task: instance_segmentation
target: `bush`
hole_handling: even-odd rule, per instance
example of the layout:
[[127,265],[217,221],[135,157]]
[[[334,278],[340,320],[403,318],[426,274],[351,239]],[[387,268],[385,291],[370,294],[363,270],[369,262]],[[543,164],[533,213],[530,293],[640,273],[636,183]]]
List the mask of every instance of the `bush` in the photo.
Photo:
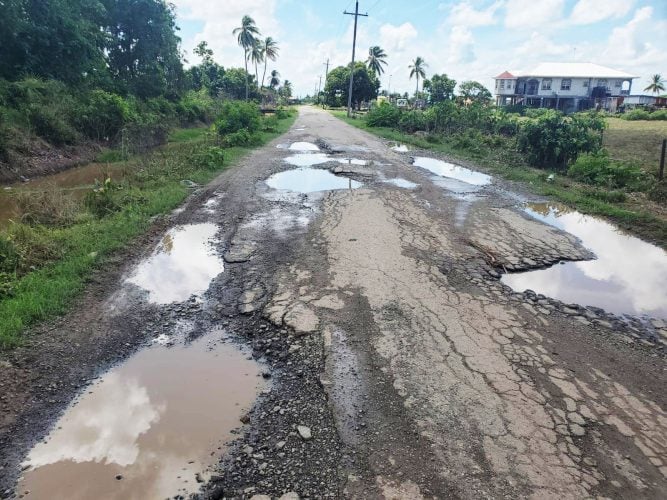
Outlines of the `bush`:
[[107,216],[119,210],[120,206],[115,197],[113,192],[120,188],[114,184],[109,176],[103,183],[96,179],[94,189],[85,196],[85,204],[92,214],[100,218]]
[[602,132],[606,125],[604,118],[594,113],[580,113],[569,116],[565,116],[556,110],[546,110],[541,116],[521,123],[518,136],[518,149],[525,154],[529,163],[539,168],[559,168],[564,169],[582,153],[595,153],[601,150],[602,144]]
[[4,235],[0,234],[0,273],[15,273],[19,263],[19,255],[15,245],[11,239]]
[[46,105],[36,104],[31,104],[28,109],[28,119],[31,127],[36,134],[51,143],[57,146],[74,143],[77,137],[77,135],[73,127],[66,122],[62,114],[52,107]]
[[19,213],[21,217],[21,221],[28,224],[64,227],[73,224],[77,219],[80,211],[79,203],[77,203],[71,195],[67,194],[60,188],[54,186],[40,192],[24,192],[19,194],[16,199]]
[[636,191],[642,191],[646,189],[649,181],[645,172],[637,166],[617,161],[612,161],[604,151],[596,154],[585,154],[578,157],[576,161],[568,170],[568,176],[587,184],[603,186],[609,189],[616,189],[625,188]]
[[385,102],[375,107],[367,113],[366,118],[367,125],[371,127],[396,127],[401,117],[401,110],[391,104]]
[[426,120],[423,112],[421,111],[411,110],[413,111],[404,112],[400,118],[398,125],[398,128],[402,131],[409,133],[413,133],[417,131],[421,131],[426,130]]
[[115,139],[131,116],[130,104],[120,96],[101,90],[93,90],[89,95],[84,104],[78,109],[74,120],[78,130],[93,139],[107,141]]
[[250,135],[256,132],[260,129],[260,113],[257,104],[238,101],[228,101],[223,104],[221,111],[221,115],[216,122],[216,129],[220,135],[225,135],[244,130]]
[[484,142],[484,138],[478,130],[470,129],[463,132],[457,133],[452,137],[452,143],[455,148],[469,151],[469,152],[477,154],[481,153],[481,146]]
[[524,115],[530,118],[538,118],[544,116],[553,110],[551,110],[547,108],[528,108],[524,110]]
[[667,110],[658,110],[650,114],[650,119],[656,121],[667,121]]
[[215,146],[207,147],[195,152],[192,156],[192,162],[195,167],[212,170],[216,170],[222,166],[224,162],[224,151],[222,148]]
[[228,147],[240,146],[245,147],[257,145],[261,143],[261,138],[257,132],[250,132],[246,129],[241,129],[236,132],[227,134],[223,140],[223,144]]
[[294,112],[293,111],[292,109],[280,107],[275,111],[275,116],[280,120],[286,119],[292,116]]
[[645,120],[650,120],[650,114],[648,111],[641,109],[633,109],[620,116],[624,119],[630,121]]
[[262,122],[262,130],[271,132],[275,131],[278,125],[278,118],[274,115],[271,115],[263,117]]

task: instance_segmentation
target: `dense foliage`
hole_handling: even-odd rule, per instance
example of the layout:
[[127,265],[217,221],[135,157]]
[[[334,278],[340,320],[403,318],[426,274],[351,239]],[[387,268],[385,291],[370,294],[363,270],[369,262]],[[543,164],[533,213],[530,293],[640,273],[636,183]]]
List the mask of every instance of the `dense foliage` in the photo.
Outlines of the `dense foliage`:
[[[380,84],[379,80],[373,71],[369,71],[364,63],[358,62],[354,66],[353,87],[353,106],[359,108],[362,102],[371,100],[377,97]],[[350,72],[350,66],[340,66],[330,71],[327,78],[324,90],[325,101],[327,105],[334,106],[340,106],[347,105],[349,88]]]

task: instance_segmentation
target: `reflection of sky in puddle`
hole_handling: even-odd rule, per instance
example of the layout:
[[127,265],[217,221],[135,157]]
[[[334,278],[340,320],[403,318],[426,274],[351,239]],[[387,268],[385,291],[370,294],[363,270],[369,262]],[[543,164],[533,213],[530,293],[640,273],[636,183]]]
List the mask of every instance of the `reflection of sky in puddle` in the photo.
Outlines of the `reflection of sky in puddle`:
[[399,152],[408,152],[409,150],[409,149],[406,145],[398,144],[390,148],[394,151]]
[[[246,359],[245,354],[228,344],[218,344],[210,350],[205,339],[200,339],[189,346],[167,347],[157,346],[143,350],[107,374],[73,405],[58,422],[47,442],[39,442],[28,456],[27,462],[31,467],[19,488],[31,491],[30,498],[69,499],[110,498],[166,498],[175,495],[179,488],[198,489],[195,472],[201,472],[216,460],[210,454],[232,437],[230,431],[239,425],[239,416],[251,405],[263,383],[256,364]],[[122,480],[114,479],[120,473]]]
[[436,159],[423,157],[415,157],[414,162],[415,166],[426,169],[439,176],[455,179],[462,182],[473,185],[482,186],[490,184],[492,180],[491,176],[456,165]]
[[285,171],[275,174],[268,178],[266,182],[269,187],[278,190],[285,190],[303,193],[341,189],[355,189],[361,187],[361,183],[351,179],[337,176],[326,170],[303,168]]
[[413,189],[415,188],[419,185],[417,184],[402,178],[392,178],[394,179],[389,179],[384,182],[397,186],[398,187],[399,187],[407,189]]
[[323,153],[315,153],[311,154],[298,154],[285,158],[284,161],[289,164],[295,166],[300,167],[304,167],[316,165],[320,164],[325,163],[332,160],[325,154]]
[[218,229],[215,224],[195,224],[197,225],[182,226],[171,229],[165,236],[151,256],[139,265],[135,273],[128,281],[148,291],[150,302],[162,304],[184,301],[194,294],[201,293],[206,290],[211,280],[224,270],[224,263],[210,244]]
[[534,217],[580,238],[584,246],[596,254],[598,260],[579,262],[569,262],[546,269],[514,274],[503,275],[502,282],[519,291],[530,289],[565,302],[599,307],[616,314],[646,315],[667,318],[667,252],[637,238],[623,234],[611,224],[601,220],[559,207],[542,204],[530,204],[527,212]]
[[353,158],[341,158],[336,160],[341,164],[352,165],[366,166],[369,162],[366,160],[359,159]]
[[289,146],[289,150],[293,151],[312,152],[318,152],[319,148],[315,144],[307,142],[295,142]]

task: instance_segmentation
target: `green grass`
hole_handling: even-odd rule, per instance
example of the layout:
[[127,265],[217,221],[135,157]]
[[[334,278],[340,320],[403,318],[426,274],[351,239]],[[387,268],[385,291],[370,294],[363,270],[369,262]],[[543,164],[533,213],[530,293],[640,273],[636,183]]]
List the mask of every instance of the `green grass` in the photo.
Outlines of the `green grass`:
[[195,141],[204,137],[208,130],[208,127],[198,127],[194,128],[186,128],[176,129],[170,133],[168,138],[168,142],[173,143],[178,143]]
[[[507,147],[484,146],[475,151],[459,148],[445,139],[434,144],[420,137],[406,134],[391,128],[370,128],[362,118],[347,118],[345,111],[330,111],[333,115],[351,125],[383,138],[422,149],[436,151],[452,157],[472,162],[481,169],[509,180],[522,183],[529,191],[563,203],[583,213],[605,217],[624,229],[655,243],[667,250],[667,220],[653,212],[651,204],[643,204],[632,201],[614,203],[600,199],[608,192],[603,189],[597,189],[575,182],[563,175],[556,173],[554,181],[547,181],[549,171],[532,168],[525,164],[518,153]],[[649,122],[657,125],[656,130],[666,122]],[[622,122],[631,124],[638,122]]]
[[659,166],[662,140],[667,138],[667,121],[631,121],[618,118],[607,118],[608,128],[604,133],[604,144],[612,158],[639,164],[646,172],[657,173]]
[[[168,213],[182,203],[191,191],[180,183],[185,178],[201,184],[207,184],[224,169],[233,166],[254,148],[236,147],[224,150],[225,159],[223,165],[194,166],[191,161],[192,152],[209,145],[205,129],[189,129],[172,134],[170,143],[154,153],[133,158],[128,161],[128,168],[134,171],[135,175],[123,181],[113,195],[120,205],[120,210],[106,217],[98,218],[89,215],[81,217],[81,222],[65,227],[39,227],[40,244],[59,249],[56,260],[44,258],[43,265],[5,284],[12,289],[11,295],[0,299],[0,348],[7,349],[20,344],[28,328],[38,322],[50,319],[67,311],[84,288],[93,271],[102,268],[110,255],[129,244],[150,227],[152,217]],[[8,235],[26,253],[35,253],[36,244],[32,239],[37,231],[22,225],[15,225],[0,233],[0,237]],[[297,117],[293,116],[279,122],[274,132],[261,132],[262,145],[287,131]]]

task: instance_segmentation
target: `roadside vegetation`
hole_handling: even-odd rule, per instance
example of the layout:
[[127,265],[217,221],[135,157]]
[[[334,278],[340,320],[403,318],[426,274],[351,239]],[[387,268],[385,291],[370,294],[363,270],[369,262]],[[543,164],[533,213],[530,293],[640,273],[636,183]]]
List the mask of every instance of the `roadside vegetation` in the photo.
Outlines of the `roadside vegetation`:
[[[624,228],[667,248],[667,221],[665,215],[667,200],[666,183],[657,179],[658,158],[642,163],[630,158],[632,154],[618,155],[614,148],[606,149],[607,120],[604,115],[593,112],[565,115],[554,110],[534,110],[524,117],[490,106],[485,99],[463,99],[444,92],[443,99],[424,110],[405,110],[388,103],[379,104],[362,116],[348,119],[343,111],[333,111],[334,115],[353,125],[390,140],[440,152],[455,158],[467,160],[499,176],[524,183],[529,190],[565,203],[585,213],[605,216]],[[659,159],[659,145],[655,144],[654,148]]]

